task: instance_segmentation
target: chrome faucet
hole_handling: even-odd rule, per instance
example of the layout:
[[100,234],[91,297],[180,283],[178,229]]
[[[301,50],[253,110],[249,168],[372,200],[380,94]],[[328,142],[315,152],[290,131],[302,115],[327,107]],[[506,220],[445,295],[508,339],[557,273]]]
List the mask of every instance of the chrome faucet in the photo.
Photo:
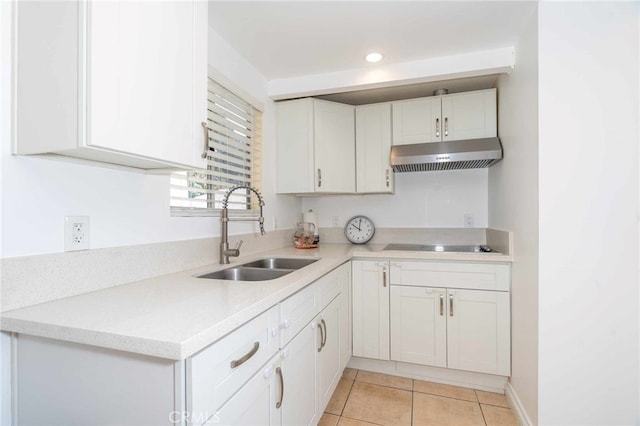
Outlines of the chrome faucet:
[[[261,195],[255,188],[245,185],[239,185],[234,187],[233,187],[227,192],[223,201],[223,205],[221,213],[221,226],[220,259],[220,264],[230,264],[229,257],[238,257],[240,254],[240,248],[243,242],[241,239],[235,249],[229,249],[228,236],[228,221],[258,221],[259,223],[261,235],[265,235],[264,225],[263,208],[265,204]],[[256,194],[259,202],[260,212],[259,217],[255,218],[238,217],[236,218],[229,218],[228,209],[228,200],[231,193],[239,189],[246,189]]]

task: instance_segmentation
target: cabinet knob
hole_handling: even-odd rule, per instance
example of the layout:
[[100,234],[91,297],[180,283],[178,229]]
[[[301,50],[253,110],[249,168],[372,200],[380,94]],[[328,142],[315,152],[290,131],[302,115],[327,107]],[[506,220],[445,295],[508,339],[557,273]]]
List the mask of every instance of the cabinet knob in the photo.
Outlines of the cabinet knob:
[[273,372],[273,368],[272,366],[268,366],[264,369],[263,374],[264,378],[269,378]]

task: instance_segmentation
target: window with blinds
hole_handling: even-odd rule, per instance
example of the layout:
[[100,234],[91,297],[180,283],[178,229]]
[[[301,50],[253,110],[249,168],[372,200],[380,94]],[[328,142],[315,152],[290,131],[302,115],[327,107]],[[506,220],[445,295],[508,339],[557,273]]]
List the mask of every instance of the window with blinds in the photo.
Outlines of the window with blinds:
[[[229,189],[237,185],[249,185],[261,191],[261,147],[262,113],[250,104],[209,78],[208,85],[208,103],[209,153],[207,160],[207,171],[199,172],[176,172],[170,176],[170,202],[172,214],[188,216],[203,215],[214,215],[222,206],[222,202]],[[246,190],[235,190],[229,198],[228,209],[251,211],[259,206],[255,195]]]

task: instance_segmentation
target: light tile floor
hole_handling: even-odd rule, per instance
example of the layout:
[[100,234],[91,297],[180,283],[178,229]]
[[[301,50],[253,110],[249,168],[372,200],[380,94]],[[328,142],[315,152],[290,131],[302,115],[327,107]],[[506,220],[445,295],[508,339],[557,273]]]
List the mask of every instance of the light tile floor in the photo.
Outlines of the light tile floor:
[[317,426],[363,426],[372,425],[395,426],[444,426],[448,425],[457,426],[475,425],[484,426],[517,426],[517,422],[508,406],[505,395],[500,394],[400,377],[346,368],[321,420]]

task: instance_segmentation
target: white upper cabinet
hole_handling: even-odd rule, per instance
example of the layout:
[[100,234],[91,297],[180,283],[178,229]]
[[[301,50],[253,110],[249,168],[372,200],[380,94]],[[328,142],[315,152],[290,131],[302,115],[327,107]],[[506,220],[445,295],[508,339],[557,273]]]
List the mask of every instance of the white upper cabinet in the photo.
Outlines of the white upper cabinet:
[[431,142],[441,142],[441,136],[440,128],[441,124],[441,96],[428,97],[394,102],[392,103],[393,113],[393,145],[413,144]]
[[277,193],[355,193],[355,123],[353,106],[309,98],[279,102],[277,108]]
[[393,193],[393,175],[390,164],[391,132],[391,103],[386,103],[379,104],[356,106],[356,184],[358,193]]
[[393,145],[400,145],[495,137],[497,136],[497,119],[496,88],[477,91],[460,93],[393,102]]
[[207,138],[201,123],[207,121],[207,2],[193,1],[141,2],[120,1],[71,2],[19,2],[17,6],[17,61],[16,138],[14,152],[18,154],[54,153],[86,159],[147,169],[170,168],[206,168],[205,160],[201,158]]

